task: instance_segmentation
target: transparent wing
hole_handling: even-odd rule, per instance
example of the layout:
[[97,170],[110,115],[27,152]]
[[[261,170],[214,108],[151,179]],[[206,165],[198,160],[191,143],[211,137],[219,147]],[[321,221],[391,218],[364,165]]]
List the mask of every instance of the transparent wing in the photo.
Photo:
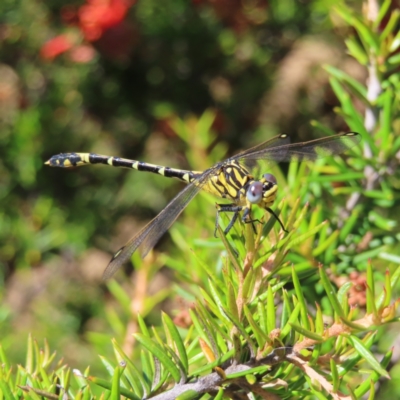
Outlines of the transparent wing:
[[238,160],[243,158],[247,158],[246,155],[251,154],[266,151],[264,150],[269,149],[286,145],[290,143],[290,138],[289,136],[285,134],[281,134],[270,139],[249,149],[247,149],[241,152],[230,158],[230,160],[233,159]]
[[312,160],[328,156],[342,153],[358,144],[361,139],[361,135],[354,132],[349,132],[306,142],[292,143],[287,143],[288,137],[285,135],[278,136],[270,140],[243,152],[230,159],[244,162],[248,160],[263,160],[281,162]]
[[141,248],[142,257],[145,257],[148,253],[155,245],[161,237],[169,228],[178,217],[188,204],[201,189],[204,185],[209,177],[214,171],[214,169],[208,169],[199,178],[188,185],[151,221],[137,234],[127,242],[128,243],[115,253],[103,274],[103,279],[108,279],[126,262],[139,247]]

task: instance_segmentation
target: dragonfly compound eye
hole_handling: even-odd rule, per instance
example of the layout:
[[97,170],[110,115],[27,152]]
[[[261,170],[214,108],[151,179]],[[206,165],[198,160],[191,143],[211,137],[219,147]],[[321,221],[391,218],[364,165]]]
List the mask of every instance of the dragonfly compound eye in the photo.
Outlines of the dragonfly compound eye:
[[257,204],[258,203],[262,200],[263,194],[263,184],[258,181],[254,181],[249,187],[246,193],[246,196],[249,201],[253,204]]
[[271,183],[276,185],[277,183],[276,177],[273,175],[268,173],[263,175],[264,180],[268,183]]

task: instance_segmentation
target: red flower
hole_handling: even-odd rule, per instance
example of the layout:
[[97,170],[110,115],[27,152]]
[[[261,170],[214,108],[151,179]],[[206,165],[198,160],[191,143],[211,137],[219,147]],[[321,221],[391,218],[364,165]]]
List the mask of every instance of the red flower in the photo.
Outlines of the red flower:
[[51,39],[45,43],[42,47],[40,51],[41,56],[46,59],[51,60],[63,53],[67,51],[73,47],[73,44],[67,35],[60,35]]
[[106,30],[117,25],[124,20],[128,10],[132,5],[132,2],[128,0],[87,0],[87,4],[80,7],[78,14],[79,14],[79,25],[85,37],[88,41],[95,41],[99,39]]
[[82,39],[86,39],[86,44],[75,47],[71,40],[65,35],[61,35],[54,38],[45,43],[41,50],[42,57],[50,60],[71,49],[70,56],[72,61],[84,63],[89,62],[95,55],[95,49],[88,42],[96,42],[96,48],[110,57],[122,59],[128,56],[137,41],[137,33],[133,25],[129,24],[125,20],[126,15],[130,7],[134,4],[135,0],[86,0],[86,3],[77,9],[73,6],[65,6],[62,10],[62,19],[69,25],[78,27],[84,37],[73,41],[79,43]]

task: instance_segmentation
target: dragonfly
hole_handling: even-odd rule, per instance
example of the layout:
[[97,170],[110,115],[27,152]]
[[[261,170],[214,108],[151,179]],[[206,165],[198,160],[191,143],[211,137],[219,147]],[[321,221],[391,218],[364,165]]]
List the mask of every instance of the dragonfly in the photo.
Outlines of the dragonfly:
[[341,154],[359,143],[361,139],[361,135],[355,132],[348,132],[304,142],[291,143],[288,135],[282,134],[215,164],[210,168],[204,171],[195,171],[171,168],[140,161],[91,153],[63,153],[51,157],[45,164],[53,167],[68,168],[81,166],[89,164],[101,164],[132,169],[154,173],[166,177],[178,179],[188,184],[185,188],[175,196],[163,210],[113,255],[103,274],[103,279],[109,279],[128,260],[139,247],[144,258],[162,236],[170,227],[190,202],[201,190],[231,202],[227,204],[217,204],[216,233],[220,213],[229,212],[233,215],[223,234],[228,233],[241,213],[241,220],[245,223],[255,222],[251,217],[252,207],[256,205],[264,209],[274,217],[285,231],[284,225],[271,208],[277,196],[278,185],[275,176],[269,173],[264,173],[257,179],[252,175],[250,165],[255,163],[284,162],[312,160],[333,155]]

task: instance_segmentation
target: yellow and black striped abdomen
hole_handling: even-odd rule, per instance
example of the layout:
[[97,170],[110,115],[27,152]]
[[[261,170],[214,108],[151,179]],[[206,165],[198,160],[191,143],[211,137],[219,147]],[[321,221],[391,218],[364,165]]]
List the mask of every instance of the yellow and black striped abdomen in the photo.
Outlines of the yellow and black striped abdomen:
[[176,178],[188,183],[192,182],[194,179],[195,173],[192,171],[177,169],[166,167],[135,160],[131,160],[123,158],[90,153],[63,153],[52,157],[45,164],[55,167],[68,168],[91,164],[102,164],[119,167],[134,169],[158,174],[167,177]]

